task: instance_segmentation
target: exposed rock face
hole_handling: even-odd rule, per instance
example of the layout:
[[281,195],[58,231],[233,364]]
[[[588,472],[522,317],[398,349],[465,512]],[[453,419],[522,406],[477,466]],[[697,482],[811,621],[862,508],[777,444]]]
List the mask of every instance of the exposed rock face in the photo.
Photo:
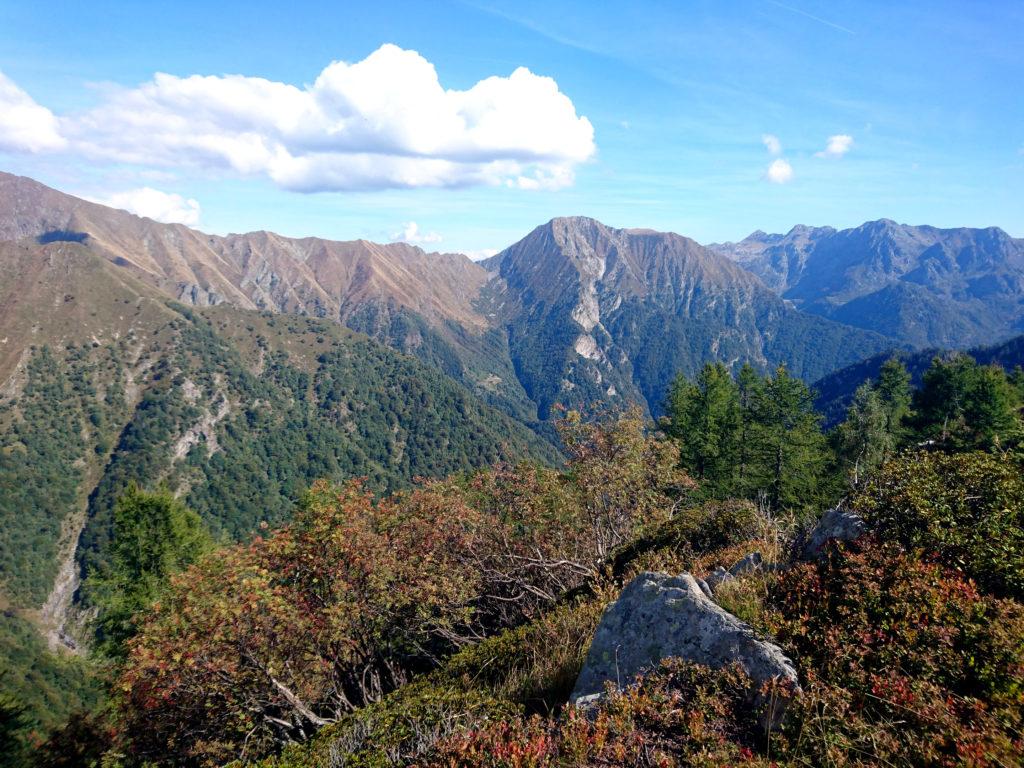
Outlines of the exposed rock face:
[[749,572],[763,570],[764,563],[763,558],[760,552],[753,552],[738,561],[730,568],[729,572],[734,578]]
[[640,402],[657,413],[670,380],[680,371],[692,376],[710,358],[737,366],[744,360],[769,368],[784,361],[792,372],[812,380],[846,359],[862,359],[876,349],[890,349],[892,341],[803,315],[782,301],[758,279],[723,256],[677,234],[610,227],[587,217],[554,218],[483,264],[492,277],[480,306],[508,331],[509,350],[523,385],[545,419],[555,404],[577,408],[593,402]]
[[708,575],[705,583],[713,594],[722,584],[732,580],[734,576],[722,566],[718,566]]
[[801,552],[801,557],[807,561],[819,557],[827,542],[833,539],[848,541],[855,539],[866,532],[866,526],[862,518],[853,512],[845,511],[837,507],[825,513],[816,526],[808,536],[807,540]]
[[[595,633],[587,658],[571,697],[574,704],[587,703],[604,690],[605,683],[610,681],[621,687],[631,684],[637,675],[653,668],[664,658],[677,657],[717,669],[738,662],[757,685],[773,680],[787,681],[797,688],[797,671],[778,646],[757,638],[749,626],[711,601],[691,575],[670,576],[664,573],[646,572],[638,575],[606,610]],[[767,723],[776,723],[782,711],[776,710],[769,714]]]

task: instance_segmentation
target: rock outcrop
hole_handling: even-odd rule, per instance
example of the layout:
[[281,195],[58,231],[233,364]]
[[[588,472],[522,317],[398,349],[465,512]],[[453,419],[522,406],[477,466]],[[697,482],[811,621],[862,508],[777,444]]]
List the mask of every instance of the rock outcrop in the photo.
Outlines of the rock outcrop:
[[[600,622],[571,698],[574,703],[587,704],[603,691],[608,681],[621,688],[633,683],[637,675],[655,668],[662,658],[677,657],[718,669],[736,662],[742,666],[759,690],[766,681],[782,681],[798,690],[796,669],[778,646],[757,638],[749,626],[713,602],[690,574],[671,576],[665,573],[644,572],[638,575],[606,610]],[[783,701],[773,701],[769,707],[762,724],[775,726],[781,717]]]
[[865,533],[867,529],[863,519],[855,513],[837,507],[826,512],[808,535],[801,552],[801,558],[805,560],[812,560],[818,558],[821,554],[829,540],[851,541]]

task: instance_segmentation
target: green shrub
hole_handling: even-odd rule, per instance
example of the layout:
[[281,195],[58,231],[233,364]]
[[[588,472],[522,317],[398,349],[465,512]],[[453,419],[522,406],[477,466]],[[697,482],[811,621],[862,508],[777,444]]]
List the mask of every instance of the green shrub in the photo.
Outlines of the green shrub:
[[949,455],[938,453],[913,453],[889,463],[853,500],[853,508],[862,514],[883,539],[898,541],[905,546],[935,552],[946,566],[962,571],[986,590],[1001,595],[1024,598],[1024,461],[1011,455],[976,453]]

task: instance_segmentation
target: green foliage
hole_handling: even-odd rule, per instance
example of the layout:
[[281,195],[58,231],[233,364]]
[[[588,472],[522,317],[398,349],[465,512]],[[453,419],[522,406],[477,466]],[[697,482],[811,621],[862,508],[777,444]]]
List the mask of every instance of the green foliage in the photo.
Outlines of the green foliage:
[[912,416],[911,404],[912,400],[911,376],[903,362],[895,357],[890,357],[881,367],[874,389],[878,396],[885,419],[884,430],[896,445],[904,442],[908,434],[908,421]]
[[96,713],[86,712],[75,712],[67,721],[47,735],[46,740],[35,749],[33,755],[33,765],[37,768],[100,768],[100,766],[117,766],[116,758],[108,759],[106,755],[111,739],[111,734],[105,719],[107,713],[101,710]]
[[102,700],[102,679],[99,671],[87,660],[63,652],[51,653],[36,626],[12,611],[0,612],[0,695],[12,700],[24,708],[32,729],[44,730],[62,723],[72,712],[95,708]]
[[9,695],[0,693],[0,765],[11,768],[27,764],[28,751],[27,736],[32,723],[27,715],[26,707]]
[[1011,454],[972,453],[953,455],[938,453],[913,453],[892,461],[853,498],[851,505],[865,517],[883,538],[935,553],[950,567],[961,570],[985,589],[1021,600],[1024,596],[1024,460]]
[[891,358],[882,365],[877,381],[865,382],[858,387],[847,410],[845,421],[836,428],[832,438],[837,445],[838,460],[851,486],[857,487],[863,478],[871,474],[908,442],[910,435],[908,421],[912,414],[910,407],[911,399],[910,376],[902,362],[896,358]]
[[[637,413],[603,426],[570,418],[562,428],[570,462],[562,474],[532,466],[483,472],[468,478],[428,483],[413,491],[377,500],[354,484],[341,489],[320,483],[305,498],[292,523],[268,537],[209,556],[177,578],[135,640],[119,686],[118,718],[128,751],[140,761],[204,764],[264,753],[375,702],[461,648],[501,629],[520,624],[555,604],[561,595],[597,577],[607,552],[649,527],[668,520],[687,479],[676,470],[678,455],[672,444],[647,435]],[[566,686],[568,678],[553,670],[550,685]],[[579,634],[571,654],[577,660],[585,635]],[[523,684],[522,699],[543,698]]]
[[1008,378],[1004,369],[998,366],[979,366],[972,358],[959,354],[948,361],[937,357],[923,377],[923,382],[915,397],[916,423],[920,438],[934,440],[942,447],[955,450],[986,449],[1020,440],[1021,427],[1018,417],[1020,397]]
[[735,488],[737,480],[737,461],[741,421],[743,417],[738,387],[726,367],[720,363],[706,365],[692,384],[681,376],[674,381],[669,393],[667,410],[671,415],[668,433],[679,441],[683,466],[687,467],[699,483],[710,493],[717,496],[726,495]]
[[6,596],[20,606],[38,606],[44,602],[56,574],[62,533],[69,518],[77,513],[84,501],[81,487],[90,458],[95,460],[91,442],[106,434],[122,403],[114,385],[100,393],[98,379],[107,365],[117,367],[116,351],[92,360],[91,349],[70,348],[62,358],[50,348],[41,347],[29,359],[26,370],[26,382],[15,407],[5,414],[0,412],[0,583]]
[[780,367],[773,376],[759,377],[750,366],[745,366],[734,381],[722,364],[707,364],[693,384],[682,377],[678,377],[669,393],[667,431],[680,442],[683,467],[700,480],[705,493],[718,499],[737,495],[753,498],[762,493],[773,509],[813,510],[821,500],[823,476],[828,455],[818,416],[813,407],[813,395],[802,382]]
[[83,586],[88,604],[96,609],[97,651],[114,658],[123,658],[126,642],[137,632],[136,617],[151,606],[164,591],[171,576],[182,570],[214,546],[198,516],[165,489],[154,493],[146,492],[133,485],[116,503],[113,511],[114,531],[110,562],[100,571],[90,576]]
[[[96,569],[109,559],[113,504],[132,482],[150,486],[161,480],[173,489],[188,488],[185,503],[198,512],[214,534],[244,540],[262,523],[278,524],[287,520],[299,495],[317,479],[343,480],[361,475],[375,492],[405,487],[417,476],[437,477],[523,456],[554,460],[557,451],[524,427],[486,406],[442,374],[364,338],[337,339],[339,331],[327,324],[298,318],[253,317],[252,331],[241,332],[234,316],[210,320],[190,310],[187,322],[177,321],[180,340],[172,353],[162,353],[141,401],[124,430],[90,504],[88,524],[82,538],[82,562]],[[260,376],[251,372],[241,351],[250,343],[264,366]],[[167,461],[189,429],[199,432],[182,459]],[[238,338],[225,338],[230,329]]]

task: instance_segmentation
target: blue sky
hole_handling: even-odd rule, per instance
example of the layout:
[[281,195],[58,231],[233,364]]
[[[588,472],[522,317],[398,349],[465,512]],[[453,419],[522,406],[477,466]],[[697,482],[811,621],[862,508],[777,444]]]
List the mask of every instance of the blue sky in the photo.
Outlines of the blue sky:
[[[784,232],[797,223],[846,227],[879,217],[944,226],[997,226],[1024,237],[1024,2],[821,2],[812,0],[636,3],[488,2],[375,3],[0,2],[0,169],[34,177],[69,192],[181,220],[218,234],[266,228],[286,234],[382,240],[405,236],[431,250],[483,252],[504,247],[555,215],[590,215],[614,226],[668,229],[707,242],[741,238],[755,229]],[[434,99],[420,99],[415,80],[432,66],[440,85]],[[227,83],[244,91],[230,109],[218,107]],[[454,91],[452,114],[439,117],[442,91]],[[492,90],[474,86],[488,78],[500,78]],[[353,99],[372,106],[352,116]],[[459,128],[467,114],[480,125]],[[176,76],[154,85],[156,72]]]

